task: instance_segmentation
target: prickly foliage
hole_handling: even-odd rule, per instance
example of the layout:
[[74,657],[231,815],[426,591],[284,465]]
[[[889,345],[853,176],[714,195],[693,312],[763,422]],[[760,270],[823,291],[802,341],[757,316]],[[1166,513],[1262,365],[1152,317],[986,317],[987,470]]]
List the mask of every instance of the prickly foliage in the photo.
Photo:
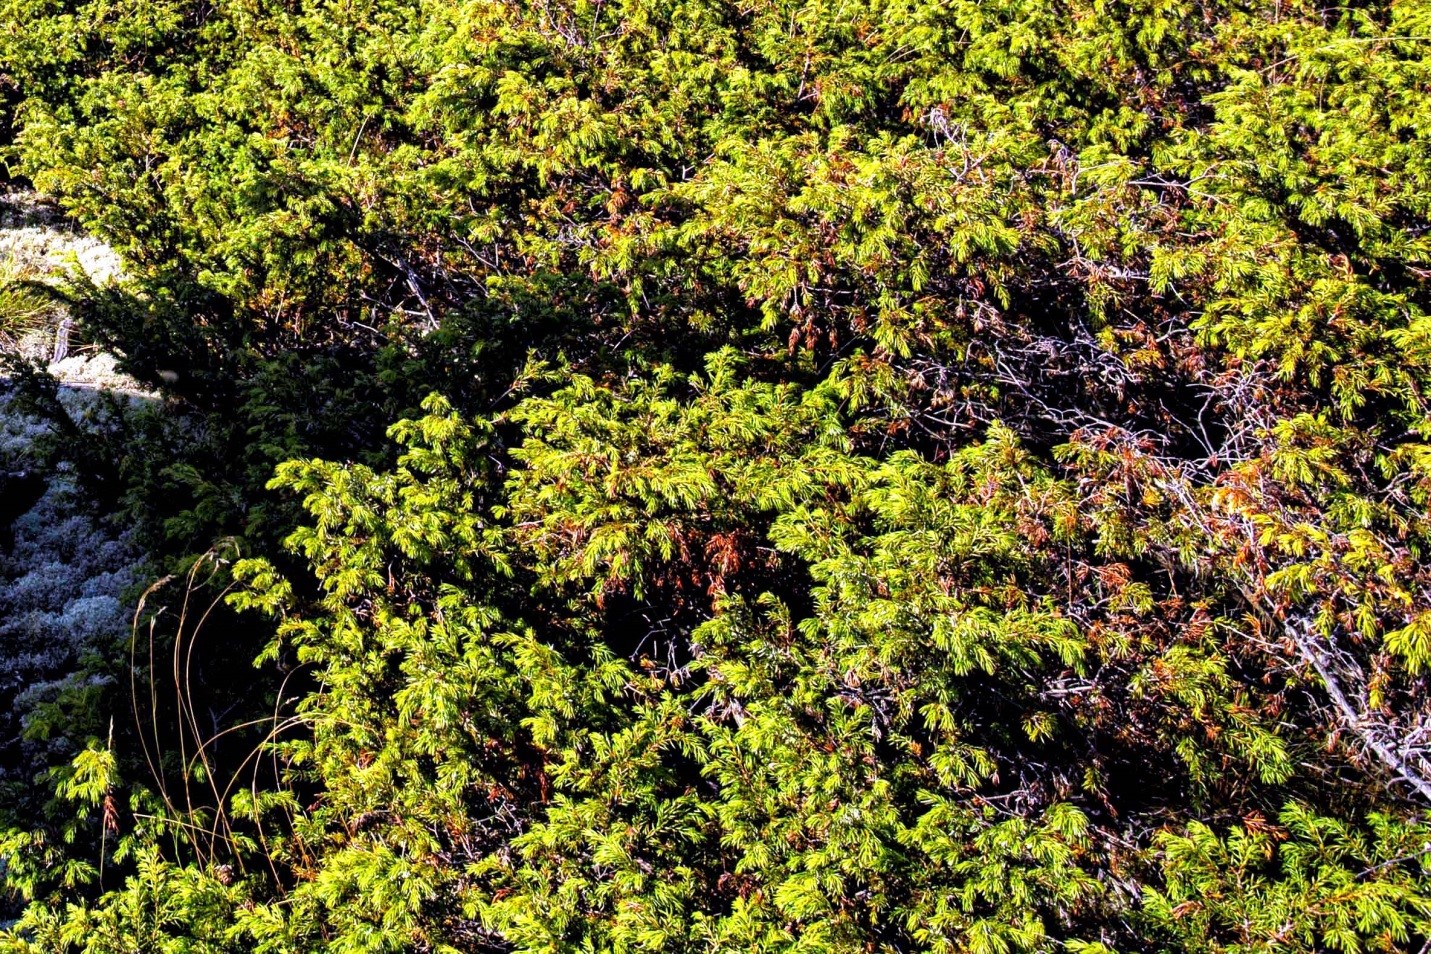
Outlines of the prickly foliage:
[[51,774],[55,803],[4,843],[29,904],[8,942],[15,950],[336,951],[1393,951],[1430,944],[1431,664],[1431,452],[1431,8],[1422,0],[1335,7],[1300,2],[517,0],[224,0],[204,6],[17,0],[0,41],[12,166],[126,256],[122,281],[68,289],[85,332],[170,396],[185,421],[114,449],[113,497],[163,559],[185,568],[222,533],[253,554],[219,575],[248,622],[222,629],[226,647],[260,658],[253,674],[210,672],[187,692],[221,694],[266,731],[246,751],[181,725],[177,752],[154,761],[144,735],[102,736]]

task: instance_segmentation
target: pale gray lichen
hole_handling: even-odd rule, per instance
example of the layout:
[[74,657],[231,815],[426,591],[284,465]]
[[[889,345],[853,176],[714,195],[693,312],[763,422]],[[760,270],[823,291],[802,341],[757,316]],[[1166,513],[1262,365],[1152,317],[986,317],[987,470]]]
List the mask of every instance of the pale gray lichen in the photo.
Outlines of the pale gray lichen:
[[37,707],[81,679],[82,661],[89,653],[102,652],[129,633],[133,591],[141,576],[141,558],[128,533],[115,532],[87,508],[71,481],[55,477],[37,504],[13,524],[13,543],[8,553],[0,553],[0,746],[14,746],[28,717]]
[[[93,654],[112,656],[106,649],[129,635],[134,591],[141,578],[142,557],[128,532],[114,528],[82,496],[73,475],[60,468],[36,503],[0,534],[0,624],[0,747],[15,755],[20,744],[30,749],[24,757],[0,759],[6,766],[37,764],[80,740],[20,741],[25,724],[44,703],[88,680],[84,659]],[[46,359],[59,311],[15,282],[55,278],[77,267],[95,282],[109,282],[120,275],[118,258],[106,247],[66,227],[44,203],[22,194],[0,196],[0,286],[20,289],[0,298],[0,310],[12,308],[10,315],[0,314],[0,345],[27,357]],[[115,357],[87,351],[48,363],[48,370],[60,381],[59,403],[82,428],[109,427],[99,397],[119,392],[132,407],[151,398],[131,379],[119,372]],[[33,467],[33,448],[50,427],[0,396],[0,470],[12,472]]]

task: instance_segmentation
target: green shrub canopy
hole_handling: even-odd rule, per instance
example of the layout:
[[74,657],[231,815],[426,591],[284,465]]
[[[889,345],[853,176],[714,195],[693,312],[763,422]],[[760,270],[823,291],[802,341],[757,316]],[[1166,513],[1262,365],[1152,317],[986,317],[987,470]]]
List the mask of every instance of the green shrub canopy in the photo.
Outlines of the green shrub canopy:
[[[64,731],[96,740],[51,771],[56,801],[11,823],[7,879],[28,903],[0,949],[29,952],[1073,952],[1416,951],[1431,943],[1431,518],[1431,3],[1412,0],[1334,7],[1291,0],[208,0],[13,0],[0,16],[9,166],[124,256],[122,281],[68,289],[81,329],[172,400],[108,441],[70,436],[165,571],[232,537],[244,559],[211,563],[239,615],[219,642],[259,667],[191,678],[168,732],[133,729],[124,692],[95,695]],[[249,717],[265,722],[252,751],[219,758],[204,740]],[[126,646],[95,671],[162,670]],[[176,661],[206,637],[191,621],[171,642]]]

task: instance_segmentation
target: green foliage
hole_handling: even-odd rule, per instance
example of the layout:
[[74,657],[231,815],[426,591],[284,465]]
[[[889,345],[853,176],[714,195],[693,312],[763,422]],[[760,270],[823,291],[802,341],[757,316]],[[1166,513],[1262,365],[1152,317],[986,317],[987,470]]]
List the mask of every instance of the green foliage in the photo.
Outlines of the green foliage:
[[1167,833],[1159,839],[1158,854],[1168,882],[1164,891],[1147,889],[1146,912],[1149,922],[1177,937],[1191,951],[1236,952],[1299,949],[1351,952],[1403,950],[1428,933],[1430,909],[1424,888],[1428,851],[1426,828],[1378,815],[1369,818],[1366,831],[1354,829],[1339,820],[1316,816],[1304,806],[1292,804],[1283,809],[1275,826],[1261,819],[1245,822],[1221,838],[1205,824],[1193,823],[1184,835]]
[[[59,427],[62,456],[107,462],[108,498],[167,569],[187,571],[224,534],[249,556],[213,578],[248,617],[213,615],[160,650],[203,644],[197,680],[175,665],[177,693],[267,732],[215,756],[181,723],[176,754],[124,733],[54,775],[55,802],[6,839],[7,877],[33,899],[8,941],[18,950],[1019,952],[1415,950],[1431,941],[1425,810],[1431,799],[1431,523],[1431,415],[1431,14],[1424,0],[1335,9],[1304,2],[542,0],[223,0],[206,6],[15,0],[0,32],[11,166],[125,255],[123,282],[69,288],[79,321],[173,403],[102,445]],[[163,802],[175,779],[211,788],[207,801]],[[254,676],[226,664],[259,654]]]

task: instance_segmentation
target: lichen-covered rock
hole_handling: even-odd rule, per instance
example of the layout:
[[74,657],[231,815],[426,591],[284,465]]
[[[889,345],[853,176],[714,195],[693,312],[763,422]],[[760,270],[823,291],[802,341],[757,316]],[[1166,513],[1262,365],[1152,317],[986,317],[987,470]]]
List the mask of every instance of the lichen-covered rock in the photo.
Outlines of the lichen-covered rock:
[[[0,379],[0,587],[0,777],[24,771],[15,767],[34,764],[38,752],[20,753],[22,747],[69,745],[69,740],[22,741],[27,720],[42,706],[80,678],[83,658],[127,636],[141,559],[127,532],[113,528],[79,490],[73,473],[62,468],[41,472],[35,450],[50,425],[20,410]],[[63,315],[55,302],[33,291],[24,283],[55,279],[76,268],[97,283],[119,276],[119,260],[109,248],[72,230],[44,203],[22,192],[0,195],[0,348],[44,364],[60,383],[57,398],[70,417],[85,428],[107,427],[99,397],[118,392],[137,404],[149,398],[134,381],[118,371],[116,358],[87,349],[52,362],[54,333]]]
[[[21,742],[25,725],[38,706],[54,698],[82,672],[81,659],[126,637],[133,608],[133,591],[140,578],[141,556],[127,532],[113,528],[84,498],[71,478],[62,473],[50,475],[37,499],[22,514],[0,513],[7,525],[0,528],[0,756],[0,777],[34,762],[32,756],[21,755],[16,748],[46,743]],[[0,470],[17,466],[25,440],[39,433],[38,424],[0,406]],[[10,501],[16,509],[31,501],[28,495],[23,502]]]
[[119,256],[109,246],[79,231],[61,215],[56,208],[31,192],[11,191],[0,195],[0,259],[8,268],[42,272],[59,272],[75,265],[94,282],[102,284],[121,276],[122,268]]

